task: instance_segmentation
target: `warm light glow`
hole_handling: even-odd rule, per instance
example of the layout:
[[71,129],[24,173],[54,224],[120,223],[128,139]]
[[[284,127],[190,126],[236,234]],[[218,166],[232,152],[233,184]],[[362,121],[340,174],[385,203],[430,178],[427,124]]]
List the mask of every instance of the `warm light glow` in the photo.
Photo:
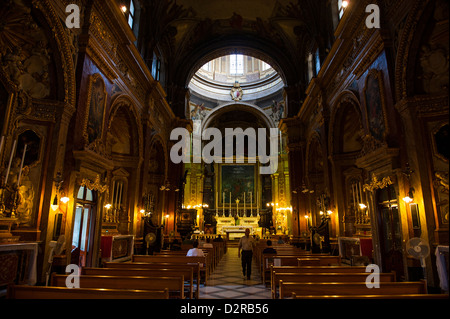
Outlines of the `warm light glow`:
[[55,211],[59,208],[59,205],[53,205],[52,203],[51,208],[54,212]]
[[68,204],[66,203],[70,201],[71,200],[67,197],[63,197],[60,199],[62,203],[63,202],[64,204]]
[[105,208],[109,209],[113,206],[111,204],[107,204],[106,203]]
[[165,217],[168,218],[170,217],[168,213]]
[[331,212],[333,211],[329,210],[328,209],[327,214],[331,215],[333,213]]
[[123,13],[126,13],[128,9],[127,6],[123,5],[120,7],[120,8]]
[[407,196],[403,198],[403,202],[404,201],[407,203],[411,203],[413,200],[411,197]]
[[364,209],[368,207],[364,204],[360,203],[359,206],[361,209]]
[[322,215],[325,213],[322,211],[321,210],[319,214]]
[[345,8],[349,5],[349,2],[345,0],[342,2],[342,7]]
[[268,203],[265,205],[268,207],[271,205]]
[[306,220],[307,219],[310,217],[307,215],[304,216]]
[[146,210],[142,209],[141,208],[140,213],[144,214],[146,212],[144,211]]

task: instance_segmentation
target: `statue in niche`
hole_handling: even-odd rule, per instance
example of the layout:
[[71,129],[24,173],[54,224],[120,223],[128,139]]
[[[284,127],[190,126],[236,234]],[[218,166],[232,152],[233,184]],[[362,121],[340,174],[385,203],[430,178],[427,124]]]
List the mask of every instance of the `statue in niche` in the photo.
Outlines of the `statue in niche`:
[[422,68],[423,73],[421,77],[423,85],[425,92],[430,94],[442,92],[444,90],[448,89],[449,81],[449,77],[448,73],[449,69],[449,63],[448,52],[443,48],[437,47],[433,48],[428,45],[423,45],[420,54],[420,64]]
[[202,121],[205,118],[206,114],[206,108],[204,105],[204,103],[203,103],[199,105],[195,104],[194,108],[191,111],[191,118],[193,121],[198,120]]
[[32,211],[35,195],[33,184],[29,177],[29,173],[30,171],[29,167],[24,167],[22,173],[20,184],[19,189],[18,187],[19,197],[17,211],[19,222],[22,225],[30,226]]
[[272,113],[271,116],[275,123],[277,123],[282,119],[284,111],[284,106],[283,102],[278,102],[274,100],[271,106]]

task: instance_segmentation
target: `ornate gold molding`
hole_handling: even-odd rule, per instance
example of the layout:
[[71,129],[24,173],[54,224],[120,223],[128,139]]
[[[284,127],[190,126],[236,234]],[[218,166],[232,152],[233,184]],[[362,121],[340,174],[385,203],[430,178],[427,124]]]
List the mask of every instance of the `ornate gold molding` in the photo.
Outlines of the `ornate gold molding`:
[[108,183],[107,183],[104,185],[101,184],[99,175],[98,174],[94,182],[86,178],[82,179],[80,186],[86,187],[91,190],[101,192],[99,193],[103,193],[106,191],[108,192],[109,190]]
[[368,184],[364,184],[363,187],[364,191],[367,191],[372,192],[377,189],[381,189],[385,188],[390,185],[392,185],[394,184],[390,176],[385,177],[380,181],[376,175],[374,174],[373,173],[371,182]]

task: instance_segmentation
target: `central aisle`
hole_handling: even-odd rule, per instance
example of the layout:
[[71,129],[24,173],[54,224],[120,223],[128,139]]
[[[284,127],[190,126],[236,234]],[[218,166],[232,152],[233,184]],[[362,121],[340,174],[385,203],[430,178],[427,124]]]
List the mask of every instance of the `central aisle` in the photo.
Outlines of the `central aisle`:
[[228,247],[227,252],[222,258],[218,265],[212,274],[208,282],[208,286],[204,286],[200,288],[200,299],[271,299],[270,289],[265,287],[262,283],[259,272],[254,261],[252,264],[252,272],[251,279],[247,280],[242,273],[241,260],[238,256],[238,247]]

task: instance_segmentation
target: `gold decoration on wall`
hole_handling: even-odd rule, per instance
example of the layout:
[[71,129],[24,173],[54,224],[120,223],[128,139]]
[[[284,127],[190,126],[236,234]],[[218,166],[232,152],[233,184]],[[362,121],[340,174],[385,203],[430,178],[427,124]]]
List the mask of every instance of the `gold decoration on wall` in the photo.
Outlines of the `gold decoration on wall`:
[[372,181],[368,184],[364,184],[363,187],[364,191],[368,191],[372,192],[376,189],[381,189],[385,188],[390,185],[393,185],[393,183],[390,176],[386,177],[384,177],[380,182],[378,179],[376,175],[374,173],[372,176]]
[[94,182],[88,179],[84,179],[82,180],[80,185],[86,187],[91,190],[97,191],[101,193],[103,193],[109,189],[107,184],[103,185],[101,184],[99,175],[98,174]]

